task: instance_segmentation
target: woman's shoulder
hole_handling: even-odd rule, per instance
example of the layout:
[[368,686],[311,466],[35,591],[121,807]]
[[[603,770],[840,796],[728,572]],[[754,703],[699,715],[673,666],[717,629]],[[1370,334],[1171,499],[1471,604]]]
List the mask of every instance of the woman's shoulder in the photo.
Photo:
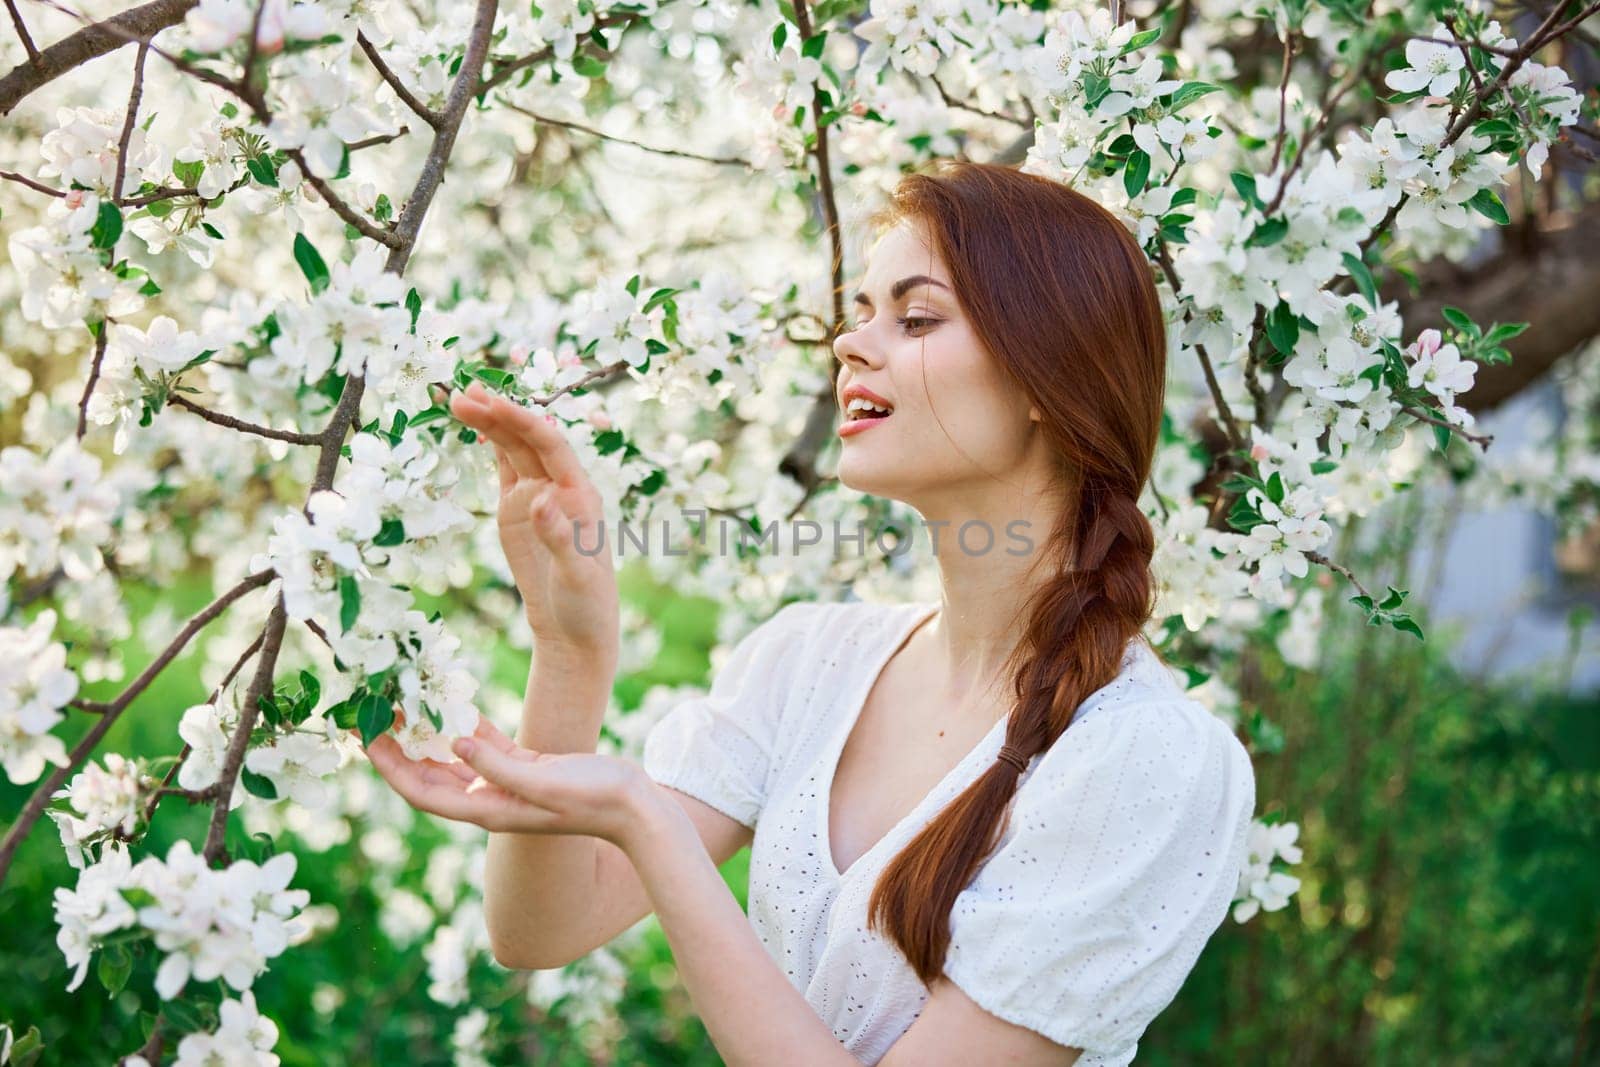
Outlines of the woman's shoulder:
[[[1172,786],[1185,781],[1192,789],[1231,794],[1237,803],[1254,800],[1254,773],[1250,756],[1231,725],[1185,691],[1175,671],[1141,638],[1131,644],[1119,675],[1084,701],[1067,730],[1040,758],[1029,782],[1082,782],[1085,777],[1131,779]],[[1050,792],[1048,787],[1033,792]]]

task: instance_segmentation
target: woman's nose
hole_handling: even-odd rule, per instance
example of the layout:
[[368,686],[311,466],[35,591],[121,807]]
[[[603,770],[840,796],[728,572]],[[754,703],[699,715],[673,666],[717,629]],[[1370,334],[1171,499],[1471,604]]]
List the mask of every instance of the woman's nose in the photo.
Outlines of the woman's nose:
[[841,364],[847,364],[855,367],[872,366],[876,358],[861,336],[865,331],[860,328],[842,331],[835,337],[832,346],[835,355]]

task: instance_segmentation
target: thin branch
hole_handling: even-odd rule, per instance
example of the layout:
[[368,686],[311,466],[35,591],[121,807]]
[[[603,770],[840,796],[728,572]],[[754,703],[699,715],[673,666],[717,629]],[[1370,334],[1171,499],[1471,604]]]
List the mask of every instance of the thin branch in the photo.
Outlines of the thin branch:
[[[1225,431],[1232,446],[1238,450],[1246,447],[1245,438],[1223,394],[1211,360],[1205,346],[1197,343],[1194,347],[1202,367],[1205,379]],[[1174,292],[1183,292],[1182,286],[1165,242],[1158,243],[1158,261]]]
[[[536,51],[503,63],[495,68],[489,76],[482,79],[472,95],[482,94],[504,83],[523,69],[550,58],[553,54],[553,47],[547,46]],[[641,18],[640,13],[624,13],[604,16],[595,20],[594,31],[621,25],[627,25]]]
[[133,81],[119,142],[118,157],[111,192],[113,202],[121,200],[123,185],[126,177],[127,161],[132,132],[136,124],[138,112],[142,98],[145,64],[149,46],[142,43],[137,50],[134,68]]
[[242,432],[299,445],[319,445],[325,440],[323,434],[281,430],[252,423],[202,407],[178,393],[171,393],[167,404],[185,409],[214,424]]
[[409,127],[402,125],[393,133],[376,135],[353,142],[348,142],[347,147],[352,152],[392,142],[410,133]]
[[357,43],[381,77],[410,109],[436,130],[442,122],[441,116],[431,108],[421,102],[410,90],[386,62],[375,46],[362,31],[358,31]]
[[24,46],[29,58],[29,63],[35,65],[40,64],[40,54],[34,43],[14,0],[5,0],[7,8],[10,14],[16,30]]
[[950,94],[935,75],[930,75],[930,79],[940,94],[943,101],[948,108],[962,110],[993,119],[1013,124],[1025,129],[1032,129],[1032,124],[1028,120],[1004,113],[991,111],[955,97]]
[[248,576],[195,615],[161,653],[125,690],[109,703],[91,702],[76,702],[71,706],[87,711],[100,713],[100,717],[70,753],[66,766],[58,767],[36,788],[0,844],[0,885],[4,882],[18,847],[44,812],[52,796],[79,767],[127,708],[178,654],[196,634],[243,595],[268,583],[275,575],[269,570]]
[[66,192],[57,189],[16,172],[0,170],[0,178],[18,183],[37,191],[54,197],[61,198],[68,196]]
[[1345,577],[1358,591],[1361,596],[1371,596],[1366,589],[1355,575],[1349,568],[1330,559],[1321,553],[1317,552],[1305,552],[1305,557],[1308,561],[1325,567]]
[[123,207],[138,208],[159,201],[189,197],[206,204],[248,185],[251,179],[247,173],[214,197],[210,198],[203,197],[197,188],[163,186],[137,196],[125,197],[118,202]]
[[580,378],[546,395],[530,397],[531,403],[543,406],[547,406],[563,396],[594,383],[607,380],[626,370],[629,365],[625,360],[620,360],[591,371]]
[[[1276,141],[1267,173],[1272,173],[1277,169],[1286,140],[1287,100],[1287,87],[1290,79],[1296,34],[1293,28],[1285,31],[1282,70],[1278,89],[1280,103]],[[1278,192],[1266,213],[1270,215],[1282,198],[1285,183],[1280,182]]]
[[1422,422],[1443,428],[1455,433],[1485,449],[1492,443],[1494,435],[1474,434],[1456,425],[1431,415],[1422,409],[1408,405],[1402,405],[1401,410]]
[[259,700],[270,688],[286,625],[287,614],[281,591],[272,608],[263,636],[260,660],[239,709],[239,719],[229,743],[217,782],[212,787],[215,791],[214,807],[203,850],[206,861],[213,866],[225,865],[224,839],[234,785],[239,775],[259,711]]
[[748,160],[741,157],[713,156],[677,149],[655,147],[622,136],[605,133],[597,129],[573,122],[539,114],[509,101],[501,101],[502,106],[543,124],[574,131],[664,156],[689,159],[715,164],[751,166]]
[[459,71],[450,92],[430,149],[412,193],[408,198],[393,235],[395,240],[385,269],[398,274],[403,272],[426,212],[437,190],[467,107],[479,90],[481,72],[486,59],[497,6],[496,0],[478,0],[473,26]]
[[[1447,40],[1419,35],[1411,35],[1407,40],[1421,41],[1449,47],[1454,47],[1460,43],[1482,51],[1510,58],[1516,57],[1518,50],[1501,46],[1491,45],[1477,40],[1467,41],[1458,37],[1456,40]],[[1455,30],[1450,25],[1451,20],[1447,19],[1446,24],[1453,34]]]
[[[844,324],[843,240],[831,167],[828,126],[816,122],[825,111],[821,86],[814,88],[811,117],[816,126],[816,139],[812,150],[817,162],[819,198],[830,247],[831,322],[824,341],[831,346]],[[820,482],[815,460],[828,439],[835,415],[836,402],[834,396],[838,363],[832,360],[828,380],[818,388],[800,435],[780,460],[779,472],[795,480],[803,489],[802,503],[816,490]],[[795,0],[796,24],[803,40],[812,36],[811,14],[805,0]]]
[[95,342],[89,374],[79,404],[79,411],[76,432],[77,439],[81,441],[87,432],[87,410],[100,374],[107,345],[109,330],[112,323],[111,319],[101,319],[95,338]]

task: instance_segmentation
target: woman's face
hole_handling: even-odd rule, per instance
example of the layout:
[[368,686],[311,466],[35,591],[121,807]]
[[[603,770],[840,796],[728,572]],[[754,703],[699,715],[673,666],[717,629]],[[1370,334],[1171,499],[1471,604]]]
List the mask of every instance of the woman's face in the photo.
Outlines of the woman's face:
[[[840,429],[860,427],[840,434],[840,482],[863,493],[905,501],[923,514],[961,509],[962,497],[979,487],[990,488],[997,477],[1013,487],[1042,456],[1043,441],[1034,422],[1038,414],[984,347],[958,302],[946,265],[931,248],[921,224],[908,219],[884,234],[869,253],[866,271],[848,313],[847,329],[833,343],[834,352],[842,364],[834,392],[841,411]],[[889,417],[857,424],[848,407],[850,387],[863,386],[893,406]]]

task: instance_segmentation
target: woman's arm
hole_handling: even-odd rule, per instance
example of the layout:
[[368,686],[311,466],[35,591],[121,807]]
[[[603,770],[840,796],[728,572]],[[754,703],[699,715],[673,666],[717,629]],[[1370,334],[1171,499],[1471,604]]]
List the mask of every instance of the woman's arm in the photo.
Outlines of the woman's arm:
[[[503,965],[516,968],[556,967],[576,958],[611,937],[594,925],[610,926],[612,917],[595,907],[599,873],[597,868],[598,838],[570,835],[535,835],[505,832],[489,834],[484,879],[484,913],[493,956]],[[615,669],[598,655],[589,659],[540,647],[532,659],[516,742],[523,748],[550,753],[595,753]]]
[[665,933],[678,970],[720,1056],[731,1067],[797,1063],[815,1067],[856,1065],[860,1062],[847,1052],[802,994],[787,979],[764,947],[710,857],[699,846],[694,826],[662,788],[641,777],[630,799],[629,835],[619,840],[639,877]]

